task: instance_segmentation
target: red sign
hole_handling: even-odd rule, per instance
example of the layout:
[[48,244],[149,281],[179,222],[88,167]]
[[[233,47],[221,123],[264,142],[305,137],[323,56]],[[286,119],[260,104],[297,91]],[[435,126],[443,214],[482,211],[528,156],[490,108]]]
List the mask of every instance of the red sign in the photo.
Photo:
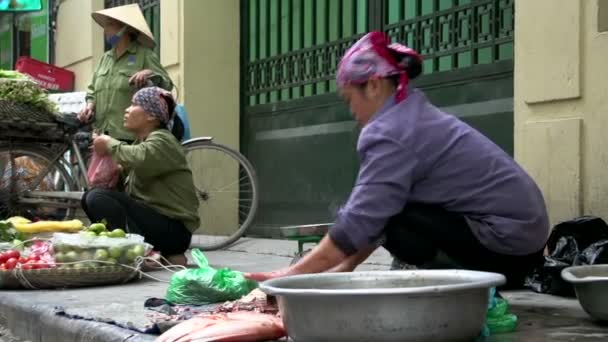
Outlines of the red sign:
[[17,61],[16,66],[16,70],[22,73],[29,75],[42,87],[52,91],[71,92],[74,88],[74,82],[75,76],[73,72],[68,70],[27,57],[20,57]]

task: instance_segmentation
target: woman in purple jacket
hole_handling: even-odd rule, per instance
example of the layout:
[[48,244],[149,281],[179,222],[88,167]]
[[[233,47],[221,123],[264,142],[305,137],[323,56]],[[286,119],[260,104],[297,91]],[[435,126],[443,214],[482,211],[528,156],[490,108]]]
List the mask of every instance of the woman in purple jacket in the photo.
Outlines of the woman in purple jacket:
[[415,51],[399,44],[390,44],[386,34],[371,31],[346,52],[338,67],[337,80],[341,96],[346,100],[354,117],[362,127],[357,147],[361,165],[357,180],[347,203],[340,211],[329,233],[314,250],[293,266],[278,271],[249,274],[250,278],[260,280],[289,275],[330,271],[351,271],[377,248],[383,245],[398,261],[423,268],[433,261],[440,252],[464,269],[498,272],[505,275],[510,286],[521,286],[525,276],[540,259],[548,236],[549,224],[543,196],[534,181],[510,156],[483,135],[454,116],[443,112],[431,104],[422,92],[408,85],[408,80],[420,75],[422,59]]

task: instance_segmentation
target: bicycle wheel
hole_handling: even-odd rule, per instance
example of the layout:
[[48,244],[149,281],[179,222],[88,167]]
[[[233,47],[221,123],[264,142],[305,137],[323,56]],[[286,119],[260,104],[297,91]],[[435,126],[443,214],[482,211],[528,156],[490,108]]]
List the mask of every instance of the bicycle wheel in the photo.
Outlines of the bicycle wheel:
[[45,171],[53,159],[53,154],[46,149],[26,144],[17,144],[13,145],[0,145],[0,216],[7,217],[20,215],[31,218],[41,218],[61,220],[74,218],[75,210],[64,200],[42,203],[26,203],[20,196],[30,191],[77,191],[73,181],[64,163],[60,160],[53,165],[47,174],[37,186],[33,187],[30,183],[37,179],[41,172]]
[[193,178],[199,200],[199,213],[201,221],[201,226],[197,232],[200,242],[191,245],[205,250],[216,250],[229,246],[241,237],[251,224],[257,211],[258,201],[258,185],[255,170],[246,158],[239,153],[225,146],[208,141],[191,141],[184,144],[189,165],[193,172]]

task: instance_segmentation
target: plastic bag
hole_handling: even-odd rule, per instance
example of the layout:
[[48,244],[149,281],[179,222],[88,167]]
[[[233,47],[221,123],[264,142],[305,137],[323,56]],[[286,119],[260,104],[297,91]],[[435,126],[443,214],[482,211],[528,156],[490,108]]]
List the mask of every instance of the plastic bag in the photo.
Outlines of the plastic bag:
[[513,332],[517,329],[518,318],[517,316],[509,312],[509,304],[505,299],[496,297],[496,288],[490,288],[490,298],[486,315],[486,321],[480,336],[477,340],[480,341],[485,340],[486,337],[497,334]]
[[[134,264],[138,258],[147,255],[153,247],[144,241],[144,237],[136,234],[129,234],[124,238],[115,238],[103,236],[95,236],[89,235],[85,232],[81,232],[77,234],[54,233],[51,241],[56,262],[61,263],[88,262],[93,266],[98,264],[117,263],[128,265]],[[102,261],[103,263],[94,263],[94,261]]]
[[179,271],[172,276],[167,291],[166,300],[173,304],[182,304],[199,305],[216,303],[234,300],[238,299],[249,293],[257,287],[257,283],[244,277],[242,273],[228,268],[215,269],[209,265],[208,261],[202,252],[197,249],[192,249],[192,255],[199,267],[198,269],[191,269]]
[[120,174],[118,166],[111,157],[110,155],[100,155],[96,153],[93,153],[87,174],[90,187],[105,188],[114,188],[118,182]]
[[589,265],[608,262],[608,238],[608,226],[605,221],[598,217],[590,216],[583,216],[556,225],[552,231],[547,243],[547,248],[549,255],[545,256],[545,261],[543,265],[535,269],[532,274],[526,278],[525,285],[536,292],[570,297],[574,297],[575,293],[572,284],[565,282],[561,276],[561,271],[565,268],[575,265]]

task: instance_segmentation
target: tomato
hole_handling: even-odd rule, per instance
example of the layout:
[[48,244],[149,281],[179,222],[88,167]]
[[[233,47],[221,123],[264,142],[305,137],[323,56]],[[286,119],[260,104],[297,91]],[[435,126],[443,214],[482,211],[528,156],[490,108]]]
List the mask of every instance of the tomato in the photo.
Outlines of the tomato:
[[18,262],[19,261],[15,258],[10,258],[4,264],[7,270],[11,270],[14,269]]
[[28,260],[28,258],[22,257],[20,257],[18,263],[23,264],[25,264]]
[[18,259],[20,258],[20,254],[19,251],[14,250],[10,250],[6,252],[5,253],[7,260],[13,258]]
[[40,259],[41,258],[37,255],[31,255],[25,260],[30,261],[39,261]]
[[30,264],[26,264],[28,263],[21,265],[21,268],[24,270],[30,270],[34,269],[33,266],[35,265]]
[[0,265],[0,271],[5,271],[7,270],[5,264],[3,263],[1,264]]

